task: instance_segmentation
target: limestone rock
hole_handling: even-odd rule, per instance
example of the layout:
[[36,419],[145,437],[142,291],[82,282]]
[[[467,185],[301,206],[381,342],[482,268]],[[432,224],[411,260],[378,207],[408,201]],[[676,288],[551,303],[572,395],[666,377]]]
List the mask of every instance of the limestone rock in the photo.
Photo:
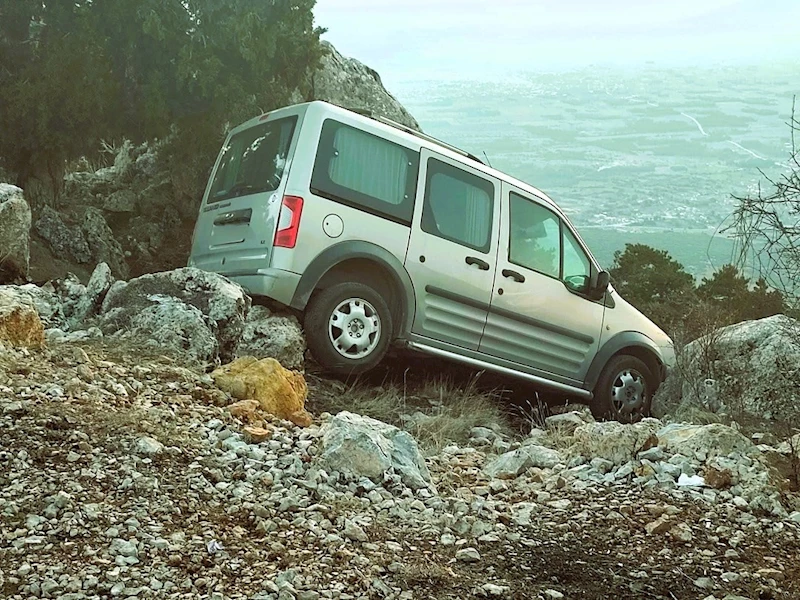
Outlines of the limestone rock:
[[758,451],[753,442],[736,430],[721,424],[697,425],[678,423],[673,423],[664,427],[657,432],[659,445],[670,453],[675,453],[690,457],[696,457],[703,461],[716,456],[727,456],[734,452],[746,455],[756,455]]
[[658,445],[658,439],[655,434],[661,427],[660,421],[651,418],[647,418],[637,423],[631,424],[626,424],[610,421],[585,424],[577,428],[574,433],[575,447],[579,454],[590,458],[599,457],[610,461],[616,465],[622,465],[634,459],[638,453]]
[[33,302],[9,290],[4,286],[0,286],[0,344],[8,344],[12,346],[38,348],[44,345],[44,329]]
[[482,471],[490,477],[502,479],[513,479],[531,467],[552,468],[562,460],[560,455],[556,450],[533,444],[528,444],[516,450],[504,453],[486,465]]
[[300,371],[304,370],[304,355],[306,347],[305,341],[300,324],[294,316],[275,315],[267,308],[263,306],[253,306],[248,312],[243,331],[235,352],[236,356],[253,356],[257,358],[274,358],[286,368]]
[[124,280],[128,275],[129,271],[122,248],[100,210],[94,207],[90,207],[85,210],[82,221],[81,226],[94,260],[108,263],[114,274]]
[[81,264],[89,263],[93,257],[85,236],[80,226],[67,225],[60,214],[49,206],[45,206],[41,211],[40,215],[35,224],[35,230],[49,245],[55,255],[69,259]]
[[29,268],[29,245],[31,222],[31,212],[20,188],[6,183],[0,183],[0,282],[8,282],[27,281]]
[[357,479],[363,477],[377,481],[393,472],[399,474],[403,483],[413,489],[432,488],[430,474],[416,442],[410,434],[395,427],[368,417],[361,416],[346,411],[338,414],[322,427],[323,446],[319,461],[329,471],[337,471],[351,476]]
[[136,195],[131,189],[122,189],[111,194],[105,201],[103,206],[103,210],[113,213],[133,213],[136,208]]
[[[420,130],[419,124],[410,114],[384,87],[379,74],[356,59],[344,57],[327,41],[320,42],[326,52],[321,62],[320,68],[313,74],[312,99],[327,101],[348,108],[368,109],[374,113],[388,118],[416,130]],[[302,98],[294,98],[300,102]]]
[[251,399],[257,401],[261,409],[282,419],[286,419],[300,426],[307,426],[311,424],[311,416],[304,408],[307,392],[307,386],[302,375],[284,368],[273,358],[259,360],[253,357],[242,357],[212,372],[212,378],[220,389],[241,400]]
[[180,268],[172,271],[148,274],[125,282],[116,282],[108,291],[101,307],[100,327],[106,335],[120,331],[151,339],[153,343],[187,354],[200,361],[230,358],[244,328],[245,316],[250,305],[250,299],[240,286],[219,275],[193,268]]
[[586,423],[581,414],[575,410],[570,412],[548,416],[545,420],[545,424],[548,429],[564,433],[568,435],[572,434],[579,427]]
[[797,365],[800,365],[800,322],[785,315],[776,315],[767,318],[742,322],[721,329],[686,346],[681,362],[684,366],[682,376],[669,385],[654,400],[654,409],[663,413],[673,411],[679,403],[714,412],[742,412],[760,418],[790,422],[800,420],[800,377]]

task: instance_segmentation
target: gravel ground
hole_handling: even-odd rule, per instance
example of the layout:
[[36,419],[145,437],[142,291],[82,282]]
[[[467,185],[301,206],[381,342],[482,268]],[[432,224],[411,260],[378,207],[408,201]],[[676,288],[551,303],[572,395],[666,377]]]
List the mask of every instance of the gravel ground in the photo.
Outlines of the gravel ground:
[[[684,490],[637,486],[628,479],[604,483],[576,479],[545,469],[530,469],[512,480],[489,479],[483,472],[488,448],[447,446],[427,461],[436,491],[407,489],[396,476],[378,483],[325,472],[317,463],[326,415],[319,415],[308,429],[273,420],[269,440],[249,445],[239,423],[225,408],[232,400],[215,388],[209,376],[166,357],[98,343],[60,345],[40,351],[0,350],[0,597],[12,599],[178,598],[311,600],[317,598],[537,598],[800,599],[800,525],[797,512],[776,517],[717,495],[713,498]],[[323,384],[312,385],[311,394],[324,395]]]

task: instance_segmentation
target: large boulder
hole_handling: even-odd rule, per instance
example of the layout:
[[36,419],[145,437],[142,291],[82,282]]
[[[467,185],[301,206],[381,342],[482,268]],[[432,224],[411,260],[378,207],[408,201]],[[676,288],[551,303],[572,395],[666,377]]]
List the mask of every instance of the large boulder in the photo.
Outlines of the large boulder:
[[31,210],[24,197],[21,189],[10,184],[0,183],[0,282],[7,282],[26,281],[28,277],[30,256],[29,245],[31,222]]
[[104,297],[114,280],[107,264],[101,262],[93,272],[85,287],[74,274],[69,273],[62,279],[51,281],[40,287],[33,284],[27,284],[19,286],[2,286],[7,298],[14,298],[18,304],[33,305],[45,329],[55,329],[66,331],[79,329],[86,325],[86,321],[96,315]]
[[311,425],[311,416],[305,409],[305,400],[307,396],[307,387],[302,374],[283,368],[275,359],[269,358],[259,360],[253,357],[243,357],[219,368],[212,373],[212,377],[219,388],[239,400],[255,400],[263,411],[301,426]]
[[737,430],[721,424],[696,425],[683,423],[673,423],[665,426],[657,432],[659,446],[671,454],[679,454],[703,461],[718,456],[728,456],[732,454],[749,455],[758,455],[759,451],[752,442]]
[[48,206],[41,209],[40,215],[35,224],[35,230],[50,246],[56,256],[68,259],[80,264],[89,263],[92,259],[92,252],[81,227],[76,225],[67,225],[64,221],[61,214]]
[[148,274],[125,282],[119,281],[112,285],[102,302],[98,324],[105,334],[131,335],[148,340],[155,345],[184,353],[201,362],[231,359],[244,329],[245,317],[252,302],[240,286],[219,275],[194,268],[182,268],[171,271]]
[[[420,130],[419,124],[411,115],[385,88],[378,73],[356,59],[344,57],[330,43],[323,41],[322,46],[326,53],[322,59],[319,69],[312,75],[312,99],[327,101],[350,109],[366,109],[377,115],[386,117],[416,130]],[[294,100],[302,101],[302,97]]]
[[0,286],[0,345],[8,344],[14,347],[25,347],[38,348],[44,344],[44,329],[33,302],[23,295],[17,293],[13,286]]
[[128,277],[129,271],[122,247],[115,237],[102,212],[98,208],[90,207],[84,211],[81,227],[94,260],[107,263],[117,277],[124,279]]
[[624,424],[614,421],[590,423],[577,427],[574,431],[574,450],[589,459],[598,457],[609,461],[616,465],[622,465],[634,459],[638,453],[658,445],[658,440],[656,433],[661,427],[661,422],[651,418],[647,418],[637,423],[631,424]]
[[299,323],[296,318],[290,315],[275,315],[266,307],[258,305],[252,307],[248,313],[242,335],[236,349],[236,356],[253,356],[257,358],[273,358],[286,368],[300,371],[304,370],[304,355],[306,347],[305,340]]
[[678,406],[699,408],[707,411],[734,414],[747,414],[760,418],[797,423],[800,414],[800,322],[784,315],[776,315],[765,319],[746,321],[726,327],[688,344],[680,361],[680,368],[673,382],[667,381],[662,392],[655,399],[653,408],[661,413],[674,412]]
[[429,472],[415,439],[409,434],[393,426],[371,418],[344,411],[338,414],[322,427],[323,448],[319,459],[321,465],[329,471],[336,471],[357,480],[363,477],[380,482],[394,474],[398,475],[404,484],[413,489],[427,488],[433,489]]

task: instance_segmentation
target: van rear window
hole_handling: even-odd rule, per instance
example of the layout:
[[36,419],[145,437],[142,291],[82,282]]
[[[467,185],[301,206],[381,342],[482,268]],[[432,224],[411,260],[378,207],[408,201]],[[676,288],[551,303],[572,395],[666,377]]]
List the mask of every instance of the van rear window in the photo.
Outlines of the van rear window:
[[208,198],[208,204],[225,200],[234,197],[276,190],[281,182],[297,119],[295,115],[251,127],[232,136],[222,150],[222,156],[215,174]]
[[401,223],[410,224],[412,218],[419,163],[419,153],[374,135],[328,118],[323,125],[311,182],[311,191],[316,194],[347,205],[356,207]]

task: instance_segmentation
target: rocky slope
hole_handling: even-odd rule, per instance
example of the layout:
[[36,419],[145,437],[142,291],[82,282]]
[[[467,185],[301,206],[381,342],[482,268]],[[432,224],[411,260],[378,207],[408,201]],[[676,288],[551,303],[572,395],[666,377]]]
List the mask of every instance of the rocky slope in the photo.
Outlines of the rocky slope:
[[[369,598],[796,598],[800,593],[800,518],[795,497],[781,495],[769,480],[759,457],[766,452],[732,430],[703,430],[704,441],[688,450],[675,444],[677,432],[650,421],[634,435],[630,426],[583,423],[584,415],[575,415],[521,440],[504,440],[489,429],[475,430],[470,446],[449,446],[422,461],[412,438],[387,426],[377,430],[358,416],[318,414],[310,428],[275,419],[266,422],[267,438],[254,442],[227,407],[236,400],[218,389],[208,375],[165,356],[143,354],[140,347],[84,342],[52,345],[42,350],[4,350],[0,356],[0,419],[3,439],[0,460],[0,596],[6,598],[256,598],[260,599]],[[710,482],[710,456],[731,469]],[[682,475],[704,474],[704,484],[683,485]],[[312,387],[309,406],[325,391]]]
[[[107,267],[99,266],[87,287],[69,278],[47,286],[0,286],[0,597],[16,599],[35,597],[69,600],[112,598],[314,599],[319,598],[590,598],[795,598],[800,596],[800,435],[780,440],[768,432],[745,436],[737,426],[688,424],[648,419],[633,425],[595,422],[585,410],[559,413],[521,435],[509,435],[490,423],[472,429],[468,440],[422,451],[410,433],[352,412],[326,413],[329,405],[363,389],[283,370],[277,361],[251,372],[254,358],[218,366],[237,355],[250,319],[250,299],[224,278],[188,268],[115,283]],[[280,343],[285,361],[297,361],[293,336]],[[415,370],[405,368],[400,377],[413,397]],[[198,356],[197,340],[207,340],[210,350]],[[123,315],[147,314],[147,325]]]

